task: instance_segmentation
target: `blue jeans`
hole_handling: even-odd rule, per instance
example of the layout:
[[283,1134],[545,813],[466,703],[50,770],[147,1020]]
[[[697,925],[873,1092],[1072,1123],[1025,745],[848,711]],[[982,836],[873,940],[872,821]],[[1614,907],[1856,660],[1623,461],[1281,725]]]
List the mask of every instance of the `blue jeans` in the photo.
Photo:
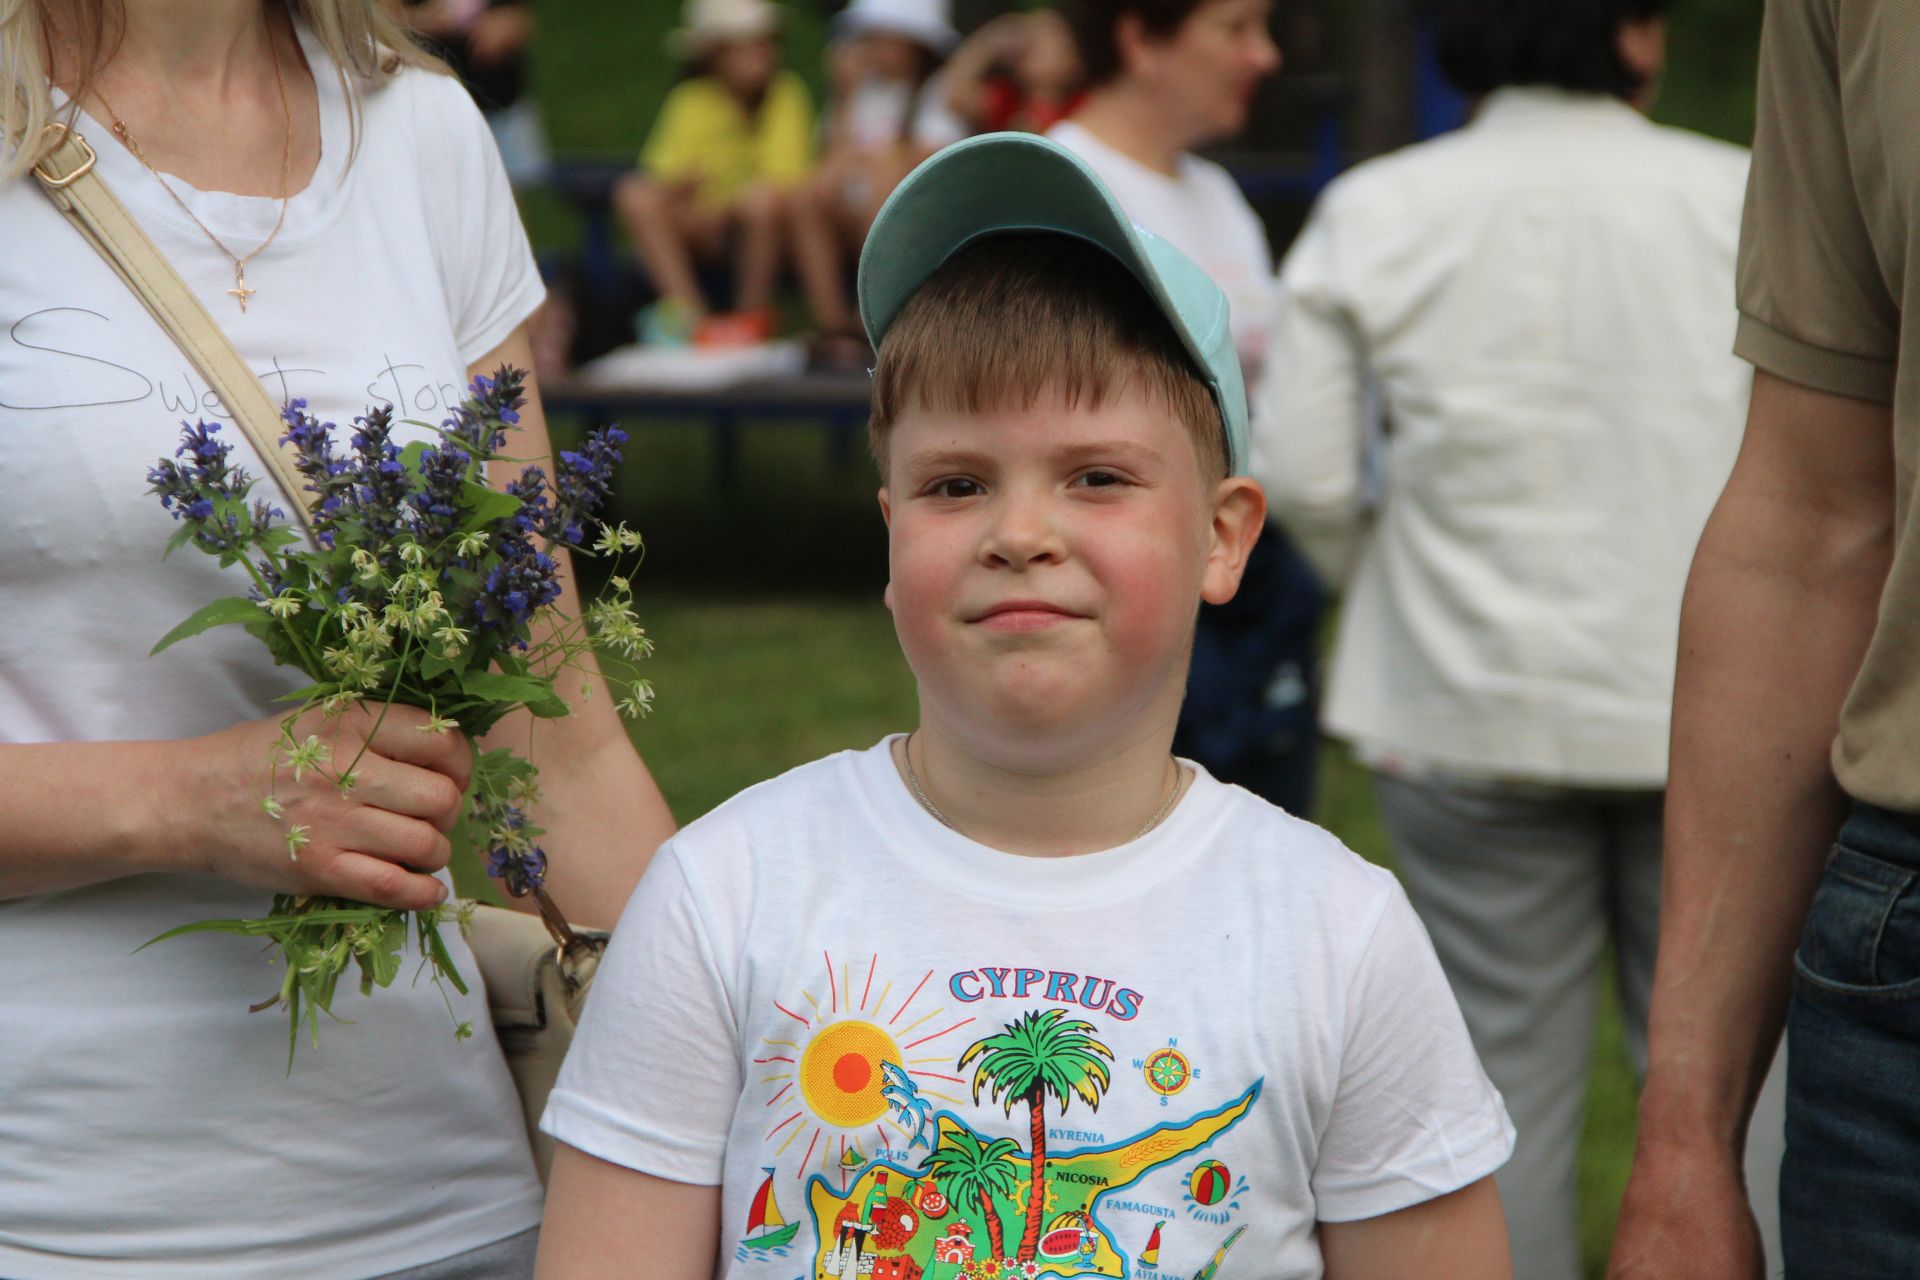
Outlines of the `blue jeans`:
[[1909,1280],[1920,1275],[1920,820],[1857,803],[1834,848],[1812,902],[1797,956],[1789,1015],[1787,1145],[1781,1180],[1783,1242],[1789,1280]]

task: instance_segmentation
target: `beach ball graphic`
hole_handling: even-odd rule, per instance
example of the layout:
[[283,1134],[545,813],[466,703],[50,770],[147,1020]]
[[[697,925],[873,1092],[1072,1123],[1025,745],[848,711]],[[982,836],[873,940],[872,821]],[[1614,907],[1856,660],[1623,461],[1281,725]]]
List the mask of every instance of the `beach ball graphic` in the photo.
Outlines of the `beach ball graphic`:
[[1203,1206],[1212,1206],[1224,1198],[1230,1188],[1231,1176],[1227,1167],[1219,1161],[1208,1160],[1196,1167],[1189,1177],[1189,1191],[1196,1202]]

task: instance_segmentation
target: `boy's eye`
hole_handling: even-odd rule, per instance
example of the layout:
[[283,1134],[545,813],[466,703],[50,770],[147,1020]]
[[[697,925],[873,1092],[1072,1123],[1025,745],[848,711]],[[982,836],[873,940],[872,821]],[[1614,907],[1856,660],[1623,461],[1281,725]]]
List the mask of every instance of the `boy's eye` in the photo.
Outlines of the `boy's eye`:
[[1127,483],[1124,477],[1112,471],[1094,469],[1081,473],[1073,483],[1092,488],[1100,488],[1118,486]]
[[928,486],[926,492],[931,496],[946,498],[964,498],[974,496],[984,491],[977,481],[964,477],[948,477],[936,481]]

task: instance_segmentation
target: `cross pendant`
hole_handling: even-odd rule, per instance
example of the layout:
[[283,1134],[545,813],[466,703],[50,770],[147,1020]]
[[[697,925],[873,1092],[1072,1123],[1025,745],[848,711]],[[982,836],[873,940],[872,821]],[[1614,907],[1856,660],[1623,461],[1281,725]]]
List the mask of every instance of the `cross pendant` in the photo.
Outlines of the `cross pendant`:
[[226,291],[238,300],[242,314],[246,312],[247,298],[258,292],[248,287],[245,280],[243,264],[236,264],[235,272],[236,286]]

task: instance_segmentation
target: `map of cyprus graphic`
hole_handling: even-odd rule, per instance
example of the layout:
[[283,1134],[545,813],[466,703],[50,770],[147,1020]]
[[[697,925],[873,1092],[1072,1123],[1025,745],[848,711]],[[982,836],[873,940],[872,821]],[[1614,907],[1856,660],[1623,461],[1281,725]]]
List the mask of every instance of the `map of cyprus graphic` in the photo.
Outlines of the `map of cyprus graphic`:
[[[874,1160],[838,1179],[816,1173],[804,1181],[805,1215],[813,1240],[810,1275],[816,1280],[995,1280],[1005,1277],[1108,1277],[1140,1280],[1161,1275],[1155,1268],[1158,1236],[1150,1214],[1103,1212],[1150,1172],[1194,1154],[1236,1125],[1255,1104],[1261,1084],[1217,1109],[1157,1126],[1128,1139],[1106,1145],[1045,1151],[1038,1239],[1028,1229],[1033,1182],[1031,1152],[982,1135],[948,1110],[921,1115],[919,1161]],[[1240,1232],[1221,1231],[1222,1248],[1200,1274],[1209,1277]]]

